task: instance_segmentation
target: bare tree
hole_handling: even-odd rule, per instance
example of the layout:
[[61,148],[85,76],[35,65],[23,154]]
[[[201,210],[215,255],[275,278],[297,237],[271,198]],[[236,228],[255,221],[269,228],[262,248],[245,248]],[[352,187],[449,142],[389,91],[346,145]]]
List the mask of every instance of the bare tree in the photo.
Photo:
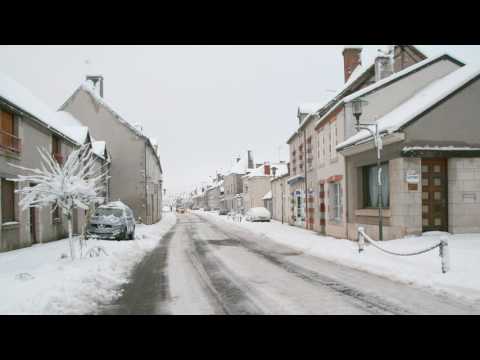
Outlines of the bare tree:
[[11,164],[10,165],[25,171],[28,175],[19,175],[15,178],[10,180],[17,182],[34,183],[34,186],[27,186],[15,191],[23,195],[19,203],[22,209],[25,210],[30,207],[42,207],[55,205],[52,212],[59,206],[66,216],[68,221],[70,256],[73,261],[75,257],[75,248],[72,235],[72,218],[74,209],[79,208],[87,210],[96,202],[103,202],[103,197],[99,196],[104,187],[104,182],[107,178],[107,170],[103,167],[95,166],[95,158],[89,145],[84,145],[70,153],[64,164],[60,165],[46,149],[38,148],[41,158],[41,169],[33,169]]

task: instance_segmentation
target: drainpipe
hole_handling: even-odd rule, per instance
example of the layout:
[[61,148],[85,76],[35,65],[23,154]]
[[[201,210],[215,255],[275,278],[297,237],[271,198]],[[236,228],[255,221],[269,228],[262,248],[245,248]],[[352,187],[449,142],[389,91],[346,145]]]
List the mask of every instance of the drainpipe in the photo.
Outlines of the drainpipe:
[[304,170],[305,194],[305,199],[304,208],[305,214],[304,212],[305,224],[305,228],[308,229],[308,217],[307,210],[308,212],[307,205],[307,191],[308,193],[307,184],[307,153],[306,134],[306,127],[303,131],[304,135]]
[[145,140],[144,143],[145,147],[144,158],[144,169],[145,187],[145,222],[149,221],[148,220],[148,205],[147,186],[147,163],[146,165],[147,159],[147,144]]

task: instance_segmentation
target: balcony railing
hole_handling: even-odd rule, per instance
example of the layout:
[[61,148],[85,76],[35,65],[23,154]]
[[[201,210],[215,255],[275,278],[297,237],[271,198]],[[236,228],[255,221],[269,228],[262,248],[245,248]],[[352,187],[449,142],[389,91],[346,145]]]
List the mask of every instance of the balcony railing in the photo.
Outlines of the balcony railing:
[[0,130],[0,147],[4,149],[11,150],[9,151],[20,153],[21,151],[21,139],[14,135],[10,133]]
[[61,166],[63,164],[64,158],[60,153],[53,153],[52,156]]

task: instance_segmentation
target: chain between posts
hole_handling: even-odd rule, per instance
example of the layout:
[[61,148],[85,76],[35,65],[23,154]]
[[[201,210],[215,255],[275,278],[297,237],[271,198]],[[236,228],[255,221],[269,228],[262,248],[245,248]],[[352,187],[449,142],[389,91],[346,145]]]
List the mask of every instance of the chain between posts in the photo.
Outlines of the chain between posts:
[[448,239],[446,236],[442,237],[438,243],[431,246],[427,248],[412,252],[395,252],[384,248],[377,244],[377,242],[370,238],[365,232],[364,227],[358,227],[358,238],[359,254],[365,250],[365,240],[373,246],[382,251],[389,254],[399,256],[413,256],[421,254],[433,250],[438,247],[439,249],[439,254],[441,258],[442,273],[447,273],[450,269],[449,258]]

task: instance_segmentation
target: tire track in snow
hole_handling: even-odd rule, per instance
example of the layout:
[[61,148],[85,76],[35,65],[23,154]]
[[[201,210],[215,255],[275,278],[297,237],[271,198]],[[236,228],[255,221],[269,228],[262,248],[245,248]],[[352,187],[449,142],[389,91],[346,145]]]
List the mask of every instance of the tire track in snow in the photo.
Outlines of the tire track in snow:
[[186,229],[191,243],[190,249],[188,254],[191,262],[199,274],[210,297],[216,304],[215,308],[219,310],[220,313],[232,315],[254,315],[263,314],[264,312],[254,301],[248,294],[247,286],[242,281],[238,279],[223,266],[221,264],[210,251],[208,240],[201,240],[195,233],[193,226],[189,225]]
[[236,242],[237,246],[243,247],[247,250],[265,259],[271,263],[300,278],[315,285],[324,286],[346,297],[357,306],[370,313],[375,314],[410,314],[409,311],[375,296],[346,285],[330,277],[318,273],[295,264],[285,259],[285,253],[268,251],[251,241],[229,232],[212,221],[205,219],[214,229],[223,234],[228,238],[230,243]]
[[102,313],[106,315],[136,315],[159,314],[169,314],[168,303],[171,299],[169,288],[169,283],[167,274],[168,258],[168,253],[171,240],[175,233],[179,222],[163,237],[158,246],[145,256],[139,264],[137,264],[132,272],[131,279],[127,284],[122,287],[123,291],[122,295],[114,304],[105,306]]

